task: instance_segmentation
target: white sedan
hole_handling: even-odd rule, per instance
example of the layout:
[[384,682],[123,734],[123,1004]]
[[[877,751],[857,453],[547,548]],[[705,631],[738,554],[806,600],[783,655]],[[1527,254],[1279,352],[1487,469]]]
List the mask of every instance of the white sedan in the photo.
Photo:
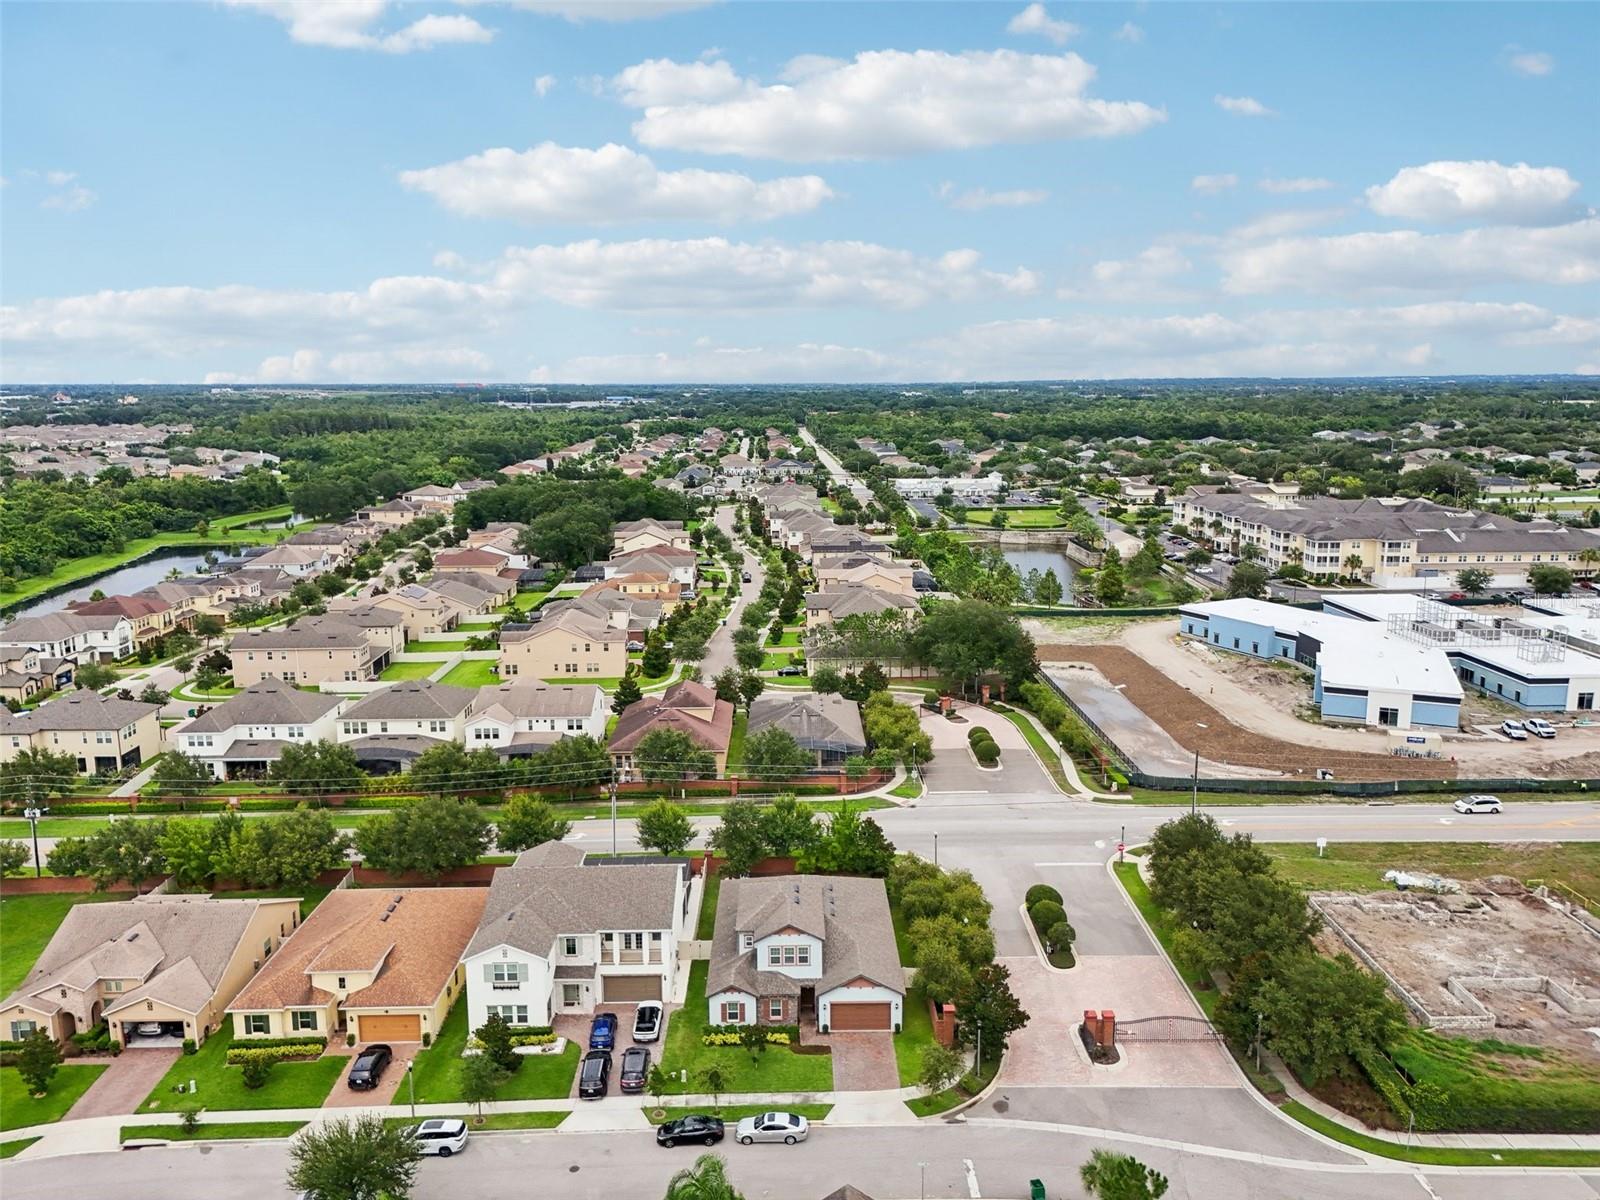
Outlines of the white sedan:
[[1483,794],[1478,794],[1459,798],[1454,801],[1453,807],[1456,812],[1464,814],[1498,814],[1502,812],[1502,806],[1500,800],[1495,796]]
[[743,1145],[750,1145],[756,1142],[781,1142],[792,1145],[807,1138],[809,1125],[805,1117],[791,1113],[774,1111],[743,1119],[738,1123],[736,1134],[738,1142]]

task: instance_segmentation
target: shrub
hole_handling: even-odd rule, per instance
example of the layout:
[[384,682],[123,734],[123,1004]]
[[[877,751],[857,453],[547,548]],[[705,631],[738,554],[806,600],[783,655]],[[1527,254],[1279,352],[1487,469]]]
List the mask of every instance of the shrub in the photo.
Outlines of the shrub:
[[514,1047],[549,1045],[557,1041],[557,1036],[552,1032],[539,1032],[537,1033],[517,1034],[512,1036],[510,1044]]
[[[725,1032],[714,1032],[703,1035],[702,1041],[705,1046],[737,1046],[742,1044],[742,1037],[741,1033]],[[765,1033],[765,1042],[770,1045],[791,1045],[791,1040],[789,1034],[780,1030],[770,1030]]]
[[1048,948],[1053,952],[1064,951],[1070,953],[1072,944],[1075,939],[1075,931],[1068,921],[1061,921],[1049,926],[1044,936],[1044,940]]
[[262,1087],[268,1082],[273,1064],[271,1060],[263,1058],[256,1058],[242,1063],[243,1079],[246,1088],[254,1090]]
[[351,1047],[355,1046],[357,1040],[353,1032],[346,1035],[346,1046]]
[[184,1055],[193,1055],[197,1053],[198,1049],[196,1040],[192,1038],[188,1038],[183,1041],[182,1050]]
[[238,1046],[230,1046],[226,1053],[226,1062],[230,1065],[240,1065],[246,1069],[246,1081],[248,1086],[260,1086],[248,1084],[249,1070],[253,1064],[265,1063],[269,1066],[277,1062],[292,1059],[316,1058],[322,1053],[323,1047],[313,1042],[300,1045],[280,1045],[262,1048]]
[[1063,903],[1061,895],[1058,890],[1047,884],[1040,883],[1030,887],[1025,896],[1025,906],[1031,910],[1034,906],[1042,901],[1049,901],[1059,905]]
[[200,1127],[200,1111],[197,1107],[190,1105],[183,1108],[180,1119],[180,1126],[184,1133],[191,1135],[197,1132]]
[[313,1046],[319,1052],[326,1047],[328,1038],[307,1033],[299,1036],[275,1038],[252,1038],[235,1042],[230,1051],[236,1049],[260,1049],[290,1046],[296,1047]]
[[931,690],[924,693],[924,703],[930,707],[937,707],[941,698],[940,692]]
[[973,752],[980,765],[984,767],[992,767],[999,763],[1000,757],[1000,748],[991,741],[980,743],[973,748]]
[[1029,916],[1035,930],[1043,939],[1046,931],[1059,922],[1065,922],[1067,918],[1063,906],[1055,901],[1045,900],[1029,908]]

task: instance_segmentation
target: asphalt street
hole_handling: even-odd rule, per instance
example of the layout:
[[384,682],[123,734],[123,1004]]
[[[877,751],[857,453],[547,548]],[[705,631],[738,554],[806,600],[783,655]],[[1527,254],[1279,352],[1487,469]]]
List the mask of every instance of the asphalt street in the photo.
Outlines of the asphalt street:
[[[725,669],[735,664],[735,649],[731,633],[738,627],[744,609],[751,598],[758,596],[766,578],[760,557],[741,547],[744,552],[744,568],[751,573],[751,582],[742,584],[737,578],[730,581],[737,594],[724,624],[717,629],[707,646],[707,651],[700,664],[702,676],[708,683]],[[735,511],[733,505],[722,505],[716,511],[715,524],[733,539]]]
[[[853,1184],[878,1200],[904,1200],[908,1197],[1027,1198],[1030,1179],[1042,1179],[1052,1200],[1083,1197],[1077,1170],[1096,1146],[1125,1150],[1169,1175],[1168,1200],[1555,1200],[1593,1200],[1600,1195],[1600,1173],[1432,1168],[1284,1160],[1273,1153],[1189,1147],[1161,1135],[1114,1137],[1043,1124],[977,1118],[966,1123],[871,1128],[819,1129],[799,1147],[722,1145],[732,1180],[749,1200],[817,1200],[844,1184]],[[692,1162],[695,1150],[660,1151],[646,1134],[566,1134],[556,1133],[475,1135],[464,1153],[449,1160],[427,1159],[421,1167],[414,1200],[473,1200],[525,1195],[550,1200],[651,1200],[662,1195],[672,1172]],[[284,1181],[288,1158],[284,1143],[195,1145],[4,1164],[6,1200],[63,1200],[88,1195],[115,1195],[120,1200],[212,1200],[224,1179],[227,1194],[249,1200],[277,1200],[291,1195]]]

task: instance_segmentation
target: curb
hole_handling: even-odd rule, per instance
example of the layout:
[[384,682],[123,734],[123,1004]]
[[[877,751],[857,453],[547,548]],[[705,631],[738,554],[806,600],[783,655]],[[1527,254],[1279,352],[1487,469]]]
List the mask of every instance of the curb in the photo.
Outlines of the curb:
[[1040,963],[1045,969],[1056,974],[1065,975],[1069,974],[1076,969],[1076,959],[1074,955],[1074,967],[1068,968],[1057,967],[1050,963],[1034,928],[1025,903],[1019,906],[1018,910],[1022,917],[1023,922]]

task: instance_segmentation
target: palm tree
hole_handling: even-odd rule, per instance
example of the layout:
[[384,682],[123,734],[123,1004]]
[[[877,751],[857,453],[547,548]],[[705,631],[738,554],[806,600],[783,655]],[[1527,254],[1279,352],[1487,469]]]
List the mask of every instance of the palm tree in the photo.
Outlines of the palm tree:
[[663,1200],[743,1200],[743,1196],[732,1184],[727,1176],[725,1160],[718,1154],[703,1154],[696,1159],[692,1167],[681,1169],[670,1178]]
[[1577,553],[1577,561],[1584,566],[1583,574],[1592,575],[1596,573],[1597,565],[1600,565],[1600,549],[1592,548],[1587,548]]
[[1363,562],[1361,555],[1355,553],[1346,556],[1342,562],[1351,578],[1355,578],[1362,572]]

